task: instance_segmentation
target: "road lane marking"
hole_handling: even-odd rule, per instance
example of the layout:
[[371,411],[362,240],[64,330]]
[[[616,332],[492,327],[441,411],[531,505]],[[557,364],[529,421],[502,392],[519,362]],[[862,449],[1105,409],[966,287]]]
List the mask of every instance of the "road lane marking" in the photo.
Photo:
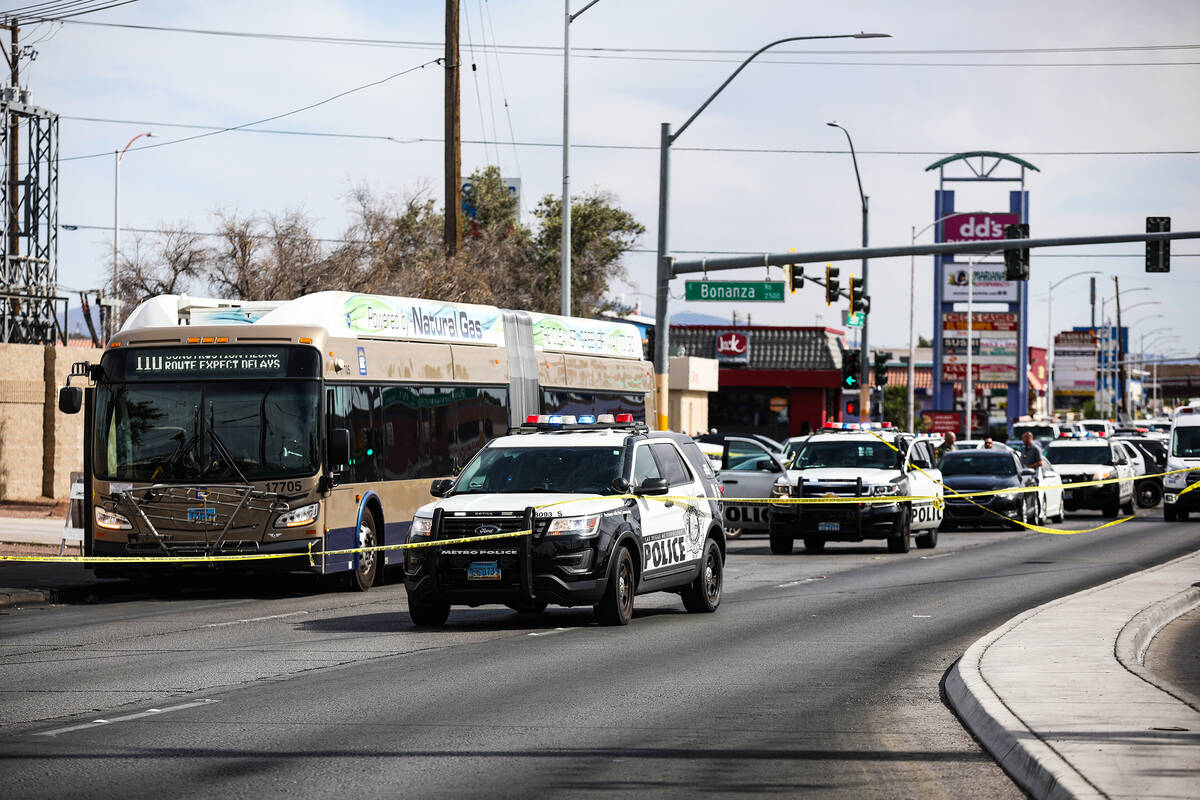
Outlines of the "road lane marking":
[[569,628],[560,627],[555,629],[547,631],[529,633],[528,636],[535,637],[552,635],[570,630],[572,629]]
[[924,560],[930,560],[934,559],[948,557],[956,554],[953,552],[947,552],[934,555],[926,555],[918,557]]
[[280,619],[300,615],[306,615],[310,613],[309,611],[297,611],[287,613],[260,617],[243,619],[218,623],[211,623],[204,626],[208,628],[224,627],[247,623],[272,620]]
[[96,719],[91,722],[57,729],[35,733],[34,736],[54,736],[64,733],[94,728],[105,725],[133,720],[205,705],[220,702],[216,700],[204,699],[198,701],[186,703],[161,709],[152,708],[145,711],[109,719]]

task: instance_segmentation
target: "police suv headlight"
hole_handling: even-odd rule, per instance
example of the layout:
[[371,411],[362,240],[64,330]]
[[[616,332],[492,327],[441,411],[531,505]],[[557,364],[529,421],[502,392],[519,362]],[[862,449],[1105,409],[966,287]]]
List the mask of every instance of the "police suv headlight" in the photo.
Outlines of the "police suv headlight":
[[1109,470],[1105,471],[1101,471],[1095,472],[1092,476],[1092,480],[1105,480],[1116,476],[1115,470]]
[[791,484],[783,480],[780,480],[773,484],[770,491],[772,497],[790,497],[792,494],[792,489]]
[[95,522],[100,527],[112,530],[131,530],[132,526],[129,520],[122,514],[108,511],[98,506],[95,509]]
[[580,517],[563,517],[552,519],[545,534],[549,536],[570,535],[585,537],[597,536],[600,514]]
[[900,494],[900,486],[897,484],[888,484],[884,485],[871,485],[869,494],[873,496],[898,495]]
[[280,515],[274,522],[274,527],[279,528],[288,528],[304,526],[315,522],[319,512],[319,503],[313,503],[290,511]]
[[431,535],[432,529],[432,517],[414,516],[410,526],[408,537],[411,540],[415,538],[427,538]]

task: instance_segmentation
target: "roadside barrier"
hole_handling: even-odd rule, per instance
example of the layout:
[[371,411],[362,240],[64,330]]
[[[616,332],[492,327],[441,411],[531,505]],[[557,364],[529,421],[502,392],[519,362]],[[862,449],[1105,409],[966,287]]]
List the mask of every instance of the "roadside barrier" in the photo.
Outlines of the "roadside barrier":
[[[854,497],[798,497],[736,498],[670,495],[601,495],[569,498],[533,507],[542,510],[562,505],[599,499],[641,499],[675,503],[720,502],[743,504],[797,505],[802,504],[863,504],[932,501],[936,508],[943,509],[946,495],[964,500],[1008,523],[1013,523],[1032,531],[1054,535],[1071,535],[1094,532],[1130,521],[1135,517],[1129,516],[1086,529],[1068,530],[1043,526],[1010,518],[984,505],[974,502],[974,498],[1104,485],[1162,477],[1195,471],[1191,469],[1174,470],[1129,478],[1112,478],[1046,486],[1032,486],[970,492],[959,492],[918,467],[918,471],[943,487],[945,495],[941,497],[929,495],[885,495]],[[448,546],[532,535],[533,531],[524,530],[490,535],[333,550],[312,550],[317,541],[310,542],[308,551],[288,553],[181,556],[41,556],[0,555],[0,562],[23,562],[93,564],[175,564],[224,563],[307,558],[309,567],[316,566],[315,558],[319,556],[343,555]],[[1200,486],[1198,481],[1175,493],[1182,496]],[[899,450],[893,445],[872,432],[878,438],[894,450]]]

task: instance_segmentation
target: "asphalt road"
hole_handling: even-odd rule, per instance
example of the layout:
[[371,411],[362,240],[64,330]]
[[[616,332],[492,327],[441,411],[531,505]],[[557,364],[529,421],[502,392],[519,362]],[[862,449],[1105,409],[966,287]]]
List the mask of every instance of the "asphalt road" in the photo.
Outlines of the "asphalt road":
[[[723,605],[714,615],[687,615],[674,595],[639,596],[633,624],[621,630],[595,627],[587,610],[554,609],[534,618],[495,608],[453,611],[445,631],[417,631],[408,623],[402,588],[390,585],[363,595],[312,591],[311,582],[237,583],[161,597],[109,586],[90,604],[24,609],[0,617],[0,776],[6,797],[350,797],[553,797],[819,794],[836,797],[1021,797],[1021,793],[963,729],[939,696],[943,673],[972,641],[1026,608],[1193,551],[1200,545],[1200,524],[1164,524],[1158,514],[1107,530],[1069,537],[1005,532],[943,534],[937,549],[892,556],[881,546],[831,545],[823,555],[771,556],[763,538],[731,542]],[[1099,523],[1093,514],[1068,519],[1075,528]]]

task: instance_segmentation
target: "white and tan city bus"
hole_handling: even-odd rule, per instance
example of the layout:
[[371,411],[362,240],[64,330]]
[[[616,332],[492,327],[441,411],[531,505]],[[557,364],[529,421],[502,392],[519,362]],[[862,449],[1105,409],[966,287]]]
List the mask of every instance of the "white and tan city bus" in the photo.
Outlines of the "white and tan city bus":
[[[85,555],[130,557],[131,561],[95,565],[97,574],[138,576],[172,567],[131,557],[152,556],[313,553],[313,569],[324,574],[344,573],[350,585],[363,591],[375,582],[383,564],[401,564],[403,551],[325,556],[323,552],[404,542],[414,509],[428,501],[431,479],[450,476],[490,439],[523,422],[529,414],[630,413],[638,420],[654,419],[653,372],[643,356],[640,332],[630,324],[503,310],[495,307],[330,291],[279,302],[239,302],[170,295],[149,299],[134,311],[96,364],[77,363],[72,376],[87,387],[69,386],[60,393],[60,408],[67,413],[85,412]],[[309,570],[309,558],[299,557],[236,563]]]

